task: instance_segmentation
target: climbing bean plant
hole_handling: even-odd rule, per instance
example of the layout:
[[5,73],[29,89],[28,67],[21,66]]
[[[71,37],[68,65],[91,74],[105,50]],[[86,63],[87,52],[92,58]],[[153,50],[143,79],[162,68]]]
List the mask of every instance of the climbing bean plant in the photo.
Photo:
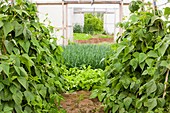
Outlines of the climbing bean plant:
[[56,105],[59,105],[61,97],[58,92],[63,91],[62,84],[62,79],[60,75],[58,75],[59,71],[60,61],[60,56],[62,48],[56,45],[56,39],[52,37],[52,33],[53,27],[49,26],[45,26],[44,24],[40,23],[37,14],[37,10],[36,5],[25,0],[15,0],[15,3],[8,4],[8,0],[2,0],[0,3],[0,53],[0,113],[51,113],[49,112],[56,113],[61,112]]
[[[145,10],[145,8],[142,2],[138,2],[139,8],[133,8],[133,13],[132,11],[128,20],[124,22],[119,24],[124,30],[124,31],[118,40],[119,43],[114,44],[112,48],[116,52],[107,60],[108,66],[105,71],[106,83],[98,88],[94,90],[91,96],[93,98],[97,96],[102,100],[105,107],[106,113],[170,113],[170,96],[169,98],[170,90],[170,79],[169,75],[170,65],[170,21],[161,18],[166,17],[168,20],[170,13],[168,7],[164,9],[164,13],[160,13],[160,11],[156,10],[155,11],[150,8]],[[132,9],[132,5],[130,5],[130,9]]]

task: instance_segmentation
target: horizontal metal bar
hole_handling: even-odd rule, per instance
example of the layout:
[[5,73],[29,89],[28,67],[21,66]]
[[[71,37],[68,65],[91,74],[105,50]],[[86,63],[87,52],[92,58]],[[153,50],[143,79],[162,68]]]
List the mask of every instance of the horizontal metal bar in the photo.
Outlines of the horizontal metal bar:
[[96,12],[108,14],[115,14],[115,12],[111,12],[101,11],[82,11],[78,12],[74,12],[74,14],[78,14],[91,13],[96,13]]
[[[91,1],[64,1],[64,5],[69,4],[91,4]],[[93,5],[94,4],[119,4],[122,2],[118,1],[94,1]],[[36,2],[37,5],[62,5],[62,2]],[[130,3],[123,3],[124,5],[128,5]]]

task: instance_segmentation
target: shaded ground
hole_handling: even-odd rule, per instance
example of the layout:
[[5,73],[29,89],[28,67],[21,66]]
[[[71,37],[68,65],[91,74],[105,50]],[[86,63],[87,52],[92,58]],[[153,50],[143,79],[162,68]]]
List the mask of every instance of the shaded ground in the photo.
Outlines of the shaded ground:
[[89,99],[89,97],[91,93],[88,91],[77,91],[79,92],[75,92],[70,94],[62,94],[64,98],[64,101],[61,102],[61,106],[68,112],[66,113],[104,113],[104,110],[101,103],[97,100],[99,99]]

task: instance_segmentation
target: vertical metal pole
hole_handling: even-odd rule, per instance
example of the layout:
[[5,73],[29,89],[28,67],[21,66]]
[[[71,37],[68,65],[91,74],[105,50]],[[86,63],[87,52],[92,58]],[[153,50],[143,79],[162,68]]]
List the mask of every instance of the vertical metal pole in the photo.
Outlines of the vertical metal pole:
[[[121,22],[123,19],[123,0],[121,0],[119,6],[119,21]],[[121,34],[122,33],[122,29],[120,27],[119,29],[119,33]]]
[[113,42],[116,42],[115,37],[116,39],[116,13],[114,11],[114,31]]
[[64,46],[64,41],[65,43],[64,38],[64,1],[62,1],[62,32],[63,40],[63,44]]
[[69,39],[68,34],[68,4],[66,4],[66,45],[68,45],[68,37]]
[[153,0],[153,5],[154,11],[158,11],[157,10],[156,0]]
[[14,2],[16,1],[12,0],[11,1],[11,5],[14,5]]

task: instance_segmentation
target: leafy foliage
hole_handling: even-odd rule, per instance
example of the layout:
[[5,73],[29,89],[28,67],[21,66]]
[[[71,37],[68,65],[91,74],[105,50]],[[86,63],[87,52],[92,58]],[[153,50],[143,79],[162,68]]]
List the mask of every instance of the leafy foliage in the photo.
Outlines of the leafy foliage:
[[75,24],[73,28],[73,32],[76,33],[83,33],[83,26],[79,25],[80,24]]
[[91,90],[97,86],[103,83],[104,81],[104,71],[101,69],[91,69],[90,65],[89,67],[88,65],[87,69],[84,65],[81,69],[75,68],[77,67],[73,68],[69,68],[68,70],[65,66],[62,66],[61,71],[62,74],[65,80],[65,83],[64,88],[68,91],[86,90]]
[[[58,92],[63,90],[61,83],[64,80],[58,75],[59,69],[61,53],[62,48],[56,45],[55,39],[51,35],[53,27],[47,26],[39,22],[37,15],[37,10],[36,5],[29,2],[25,0],[16,0],[15,4],[8,4],[8,0],[0,1],[0,47],[1,45],[0,52],[1,52],[0,59],[0,113],[49,113],[60,112],[56,106],[60,102],[61,98]],[[54,41],[50,41],[52,38]]]
[[142,3],[140,0],[136,1],[132,1],[129,5],[129,9],[133,14],[134,12],[139,10]]
[[85,17],[84,24],[84,28],[83,32],[85,33],[94,34],[94,32],[99,32],[103,31],[103,21],[99,18],[89,13],[88,13],[84,15]]
[[110,51],[110,45],[100,45],[84,44],[73,44],[71,45],[65,46],[64,49],[63,56],[64,60],[64,64],[68,67],[70,68],[71,66],[71,68],[76,67],[81,67],[82,65],[89,66],[89,65],[93,68],[91,69],[95,69],[99,68],[103,69],[105,68],[105,64],[104,60],[107,56],[107,55]]
[[[170,64],[170,32],[169,21],[163,20],[160,16],[150,13],[154,11],[147,10],[138,12],[136,11],[130,15],[129,20],[125,22],[120,24],[125,30],[119,40],[121,42],[113,45],[114,54],[110,57],[108,61],[107,61],[109,65],[106,69],[106,80],[105,84],[94,90],[91,96],[92,98],[96,97],[100,95],[104,95],[101,100],[105,105],[105,109],[106,113],[169,113],[170,100],[169,96],[170,90],[170,80],[168,80],[169,76]],[[165,92],[168,95],[164,95]]]

